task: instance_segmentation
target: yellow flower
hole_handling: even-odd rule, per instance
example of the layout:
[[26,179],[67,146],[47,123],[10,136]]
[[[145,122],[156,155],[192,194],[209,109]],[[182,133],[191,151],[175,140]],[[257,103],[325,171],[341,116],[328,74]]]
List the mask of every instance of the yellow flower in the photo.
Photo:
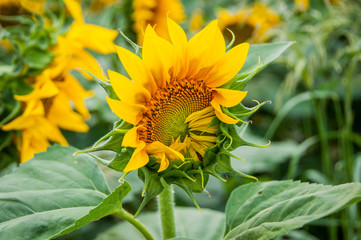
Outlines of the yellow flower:
[[[64,36],[58,36],[58,43],[52,52],[57,56],[54,60],[54,65],[59,66],[57,70],[59,74],[65,70],[71,70],[75,68],[79,68],[91,71],[98,77],[102,79],[102,72],[96,60],[86,49],[90,49],[103,54],[107,54],[115,52],[115,49],[113,43],[118,34],[115,30],[108,29],[92,24],[86,24],[83,19],[81,7],[78,1],[74,0],[64,0],[67,8],[74,19],[74,21],[71,26],[68,33]],[[86,75],[89,79],[91,77]]]
[[297,9],[298,10],[304,12],[308,10],[309,8],[309,0],[295,0],[295,5]]
[[134,0],[133,3],[134,12],[132,16],[134,23],[133,27],[137,35],[138,43],[142,45],[144,30],[149,23],[152,26],[157,26],[155,30],[159,36],[167,39],[168,37],[166,17],[167,15],[175,21],[179,22],[185,19],[185,16],[182,3],[178,0]]
[[118,1],[119,0],[92,0],[91,2],[90,9],[94,11],[99,11],[103,9],[105,7],[114,3]]
[[55,142],[59,143],[63,145],[67,145],[67,142],[60,131],[57,126],[52,123],[47,119],[45,114],[46,110],[41,100],[33,100],[28,102],[25,109],[23,114],[19,117],[15,119],[11,122],[3,126],[2,130],[6,131],[13,130],[22,130],[21,147],[20,146],[21,157],[21,163],[33,157],[34,153],[44,151],[50,145],[49,141]]
[[230,29],[234,33],[236,37],[236,44],[246,41],[253,42],[262,42],[266,41],[269,36],[267,36],[267,31],[278,24],[280,23],[280,19],[276,12],[266,7],[266,5],[260,4],[256,4],[251,8],[246,8],[239,11],[235,14],[233,14],[224,9],[220,11],[219,18],[220,24],[220,28],[227,38],[230,40],[232,39],[230,33],[227,32],[226,28]]
[[[117,35],[116,31],[107,29],[94,25],[86,24],[83,19],[80,5],[77,1],[71,0],[64,0],[68,9],[75,20],[71,26],[69,32],[64,36],[58,36],[56,45],[51,51],[55,56],[50,66],[45,69],[42,73],[34,77],[28,78],[34,89],[32,92],[26,95],[16,95],[15,99],[24,103],[24,111],[22,115],[2,127],[4,131],[17,130],[22,130],[21,149],[21,163],[33,157],[34,153],[45,151],[50,142],[56,142],[63,145],[67,145],[67,141],[63,136],[59,128],[77,132],[86,132],[90,129],[83,120],[91,116],[84,103],[84,99],[92,95],[92,92],[84,90],[80,83],[68,72],[76,68],[82,68],[94,72],[95,76],[102,77],[102,72],[99,65],[96,60],[86,49],[91,49],[100,53],[107,54],[115,51],[113,41]],[[74,111],[70,104],[72,102],[77,112]]]
[[1,0],[0,3],[0,15],[6,15],[11,16],[24,14],[27,12],[26,11],[39,14],[41,15],[44,14],[46,0]]
[[248,92],[219,88],[237,74],[242,67],[246,59],[249,47],[248,43],[239,44],[226,53],[225,42],[216,20],[212,22],[205,28],[188,41],[186,35],[180,26],[168,17],[167,22],[171,43],[158,35],[149,24],[145,30],[142,54],[142,59],[125,48],[117,47],[118,55],[129,76],[132,80],[114,71],[108,71],[110,82],[119,100],[107,98],[108,103],[113,112],[125,121],[134,125],[125,135],[122,143],[123,147],[133,147],[135,150],[129,162],[124,170],[126,172],[137,169],[147,164],[150,156],[155,157],[160,164],[159,172],[165,170],[168,166],[170,160],[181,160],[190,159],[195,161],[203,159],[205,148],[216,144],[216,140],[218,127],[209,125],[215,117],[228,124],[236,124],[237,120],[225,114],[221,108],[234,106],[242,101]]
[[192,32],[196,32],[196,31],[200,30],[204,22],[203,14],[202,9],[199,8],[194,11],[191,17],[190,22],[189,30]]

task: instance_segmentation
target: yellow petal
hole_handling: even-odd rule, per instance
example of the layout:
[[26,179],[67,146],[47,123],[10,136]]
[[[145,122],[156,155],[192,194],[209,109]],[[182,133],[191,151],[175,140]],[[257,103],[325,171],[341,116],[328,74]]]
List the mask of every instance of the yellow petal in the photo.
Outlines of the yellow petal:
[[165,153],[164,152],[161,156],[160,162],[160,166],[158,170],[158,172],[159,172],[163,171],[167,169],[169,165],[169,161],[166,157]]
[[144,36],[143,49],[142,53],[143,59],[145,65],[151,72],[158,87],[162,87],[170,80],[169,69],[173,66],[174,60],[174,48],[172,44],[164,39],[158,36],[157,35],[152,27],[148,25],[145,32]]
[[151,93],[155,92],[157,88],[153,78],[149,71],[146,68],[143,63],[142,59],[137,56],[137,55],[122,47],[116,46],[116,51],[117,49],[118,56],[122,63],[125,69],[132,80],[139,83]]
[[185,33],[181,27],[174,21],[168,17],[167,16],[167,20],[169,35],[171,40],[175,48],[175,59],[173,72],[173,76],[177,77],[177,79],[181,79],[185,77],[188,70],[188,56],[186,52],[187,44],[187,37]]
[[107,102],[113,112],[119,117],[125,121],[134,125],[137,125],[141,119],[144,112],[147,108],[142,105],[115,100],[108,97],[106,97]]
[[211,104],[214,108],[215,109],[215,113],[218,119],[223,122],[229,124],[234,124],[238,122],[240,120],[234,119],[232,118],[223,113],[219,104],[214,100],[213,101],[212,99]]
[[87,132],[89,129],[88,125],[84,121],[81,115],[74,111],[69,104],[69,98],[63,93],[57,95],[53,100],[52,104],[48,108],[45,104],[45,110],[48,112],[47,117],[49,121],[63,129],[78,132]]
[[44,114],[44,109],[43,105],[40,100],[34,100],[27,103],[24,113],[10,122],[4,125],[3,125],[1,129],[5,131],[14,130],[20,130],[33,127],[37,124],[38,119],[43,117],[45,113]]
[[152,155],[154,154],[165,153],[168,159],[179,159],[183,161],[184,161],[184,156],[179,152],[169,147],[158,141],[156,141],[149,144],[148,143],[147,150],[148,154]]
[[151,98],[151,96],[149,92],[143,87],[135,82],[132,81],[126,77],[116,72],[109,70],[108,69],[108,73],[111,84],[116,94],[119,98],[120,100],[128,102],[140,104],[144,104],[145,102]]
[[64,0],[66,7],[72,16],[76,21],[80,21],[83,22],[82,11],[81,6],[79,1],[73,0]]
[[46,151],[47,148],[50,144],[47,140],[46,138],[39,136],[39,134],[31,129],[29,129],[22,131],[22,133],[20,155],[20,162],[22,163],[34,157],[34,154],[40,152]]
[[46,81],[40,81],[39,83],[35,84],[34,89],[32,92],[26,95],[16,95],[13,97],[17,100],[22,101],[27,101],[44,98],[48,98],[56,95],[57,93],[58,95],[59,90],[55,84],[49,79],[44,80]]
[[132,147],[136,148],[137,147],[139,143],[138,130],[141,127],[134,127],[130,129],[129,129],[127,133],[125,134],[122,142],[122,146],[127,147]]
[[[90,72],[100,79],[103,79],[103,73],[101,68],[99,64],[95,58],[88,52],[86,50],[82,49],[83,50],[78,50],[73,53],[71,57],[65,60],[65,61],[69,62],[68,63],[65,70],[84,69]],[[91,79],[93,78],[85,72],[81,72],[86,78]]]
[[118,35],[117,31],[105,28],[97,25],[76,22],[72,24],[72,25],[67,35],[68,38],[72,39],[72,41],[76,41],[82,43],[85,48],[93,50],[102,54],[107,54],[115,52],[115,48],[113,42]]
[[247,93],[247,91],[242,91],[227,89],[217,88],[213,88],[213,92],[214,100],[220,104],[221,105],[227,107],[232,107],[240,103],[245,97]]
[[64,76],[64,81],[62,86],[62,90],[72,101],[77,111],[82,115],[84,119],[90,118],[90,114],[84,103],[85,98],[87,98],[93,95],[93,91],[86,91],[82,86],[71,74],[67,73]]
[[207,78],[205,81],[207,86],[212,88],[220,86],[224,84],[230,80],[240,71],[243,66],[248,54],[249,47],[249,43],[242,43],[233,48],[224,55],[217,63],[214,67],[209,73]]
[[44,118],[38,120],[37,125],[32,128],[35,132],[36,130],[36,135],[40,138],[49,139],[50,141],[58,143],[62,145],[68,145],[67,141],[58,127],[48,119]]
[[133,153],[131,158],[129,162],[123,171],[123,172],[127,172],[138,169],[144,166],[149,162],[149,158],[147,154],[145,149],[146,145],[146,143],[142,141],[141,140],[138,146]]
[[174,21],[171,18],[167,17],[168,30],[169,32],[170,38],[173,44],[173,45],[185,50],[187,43],[187,37],[185,33],[181,27]]
[[197,74],[200,69],[212,66],[225,54],[225,42],[222,34],[218,26],[218,21],[214,19],[208,26],[198,33],[190,40],[188,44],[189,64],[188,77],[191,78]]

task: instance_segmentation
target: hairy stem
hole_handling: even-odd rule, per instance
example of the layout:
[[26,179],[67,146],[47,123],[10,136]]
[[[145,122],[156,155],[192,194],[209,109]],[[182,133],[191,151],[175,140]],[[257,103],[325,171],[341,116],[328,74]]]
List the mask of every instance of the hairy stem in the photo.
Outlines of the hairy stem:
[[162,229],[163,235],[163,239],[168,239],[176,237],[176,228],[174,214],[174,205],[173,192],[173,188],[169,185],[165,185],[164,188],[163,192],[159,195],[159,199],[158,201],[161,220]]
[[149,232],[144,225],[131,214],[123,209],[117,210],[114,214],[123,219],[127,221],[133,225],[138,230],[140,231],[145,238],[145,239],[150,240],[154,240],[154,238]]

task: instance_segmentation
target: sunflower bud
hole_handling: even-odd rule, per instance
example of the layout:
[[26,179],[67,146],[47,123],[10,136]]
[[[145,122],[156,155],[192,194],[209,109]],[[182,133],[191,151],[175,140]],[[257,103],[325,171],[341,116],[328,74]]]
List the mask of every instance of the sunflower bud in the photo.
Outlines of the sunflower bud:
[[227,52],[224,39],[216,21],[211,22],[207,27],[188,41],[184,31],[172,19],[167,19],[171,43],[158,36],[152,27],[148,26],[145,32],[141,58],[123,47],[117,47],[118,55],[131,80],[117,72],[108,71],[109,81],[97,80],[105,89],[108,94],[107,101],[112,111],[122,119],[114,125],[114,129],[98,141],[93,148],[81,152],[89,152],[105,150],[113,150],[116,154],[112,160],[97,159],[104,164],[118,171],[125,172],[138,170],[138,176],[144,183],[143,195],[144,199],[138,211],[152,198],[162,192],[164,183],[177,185],[186,192],[197,206],[192,193],[204,191],[210,174],[224,181],[221,174],[230,173],[250,177],[233,169],[230,163],[231,151],[243,145],[256,146],[242,139],[241,133],[247,125],[246,119],[263,104],[258,103],[254,108],[246,108],[240,103],[248,93],[242,90],[253,74],[237,76],[246,59],[249,47],[248,43],[239,44]]

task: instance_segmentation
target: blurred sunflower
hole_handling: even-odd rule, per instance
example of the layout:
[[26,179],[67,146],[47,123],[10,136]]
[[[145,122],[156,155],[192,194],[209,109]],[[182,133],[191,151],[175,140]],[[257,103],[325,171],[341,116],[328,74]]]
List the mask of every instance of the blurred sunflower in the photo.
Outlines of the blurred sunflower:
[[268,38],[267,31],[273,27],[279,24],[280,19],[277,13],[267,7],[266,5],[257,3],[251,8],[246,8],[241,10],[234,14],[228,11],[229,10],[222,9],[219,14],[219,24],[220,28],[228,40],[231,41],[232,37],[230,33],[225,29],[229,29],[236,35],[235,41],[235,45],[245,41],[258,43],[266,41]]
[[190,17],[189,29],[191,32],[195,32],[199,31],[204,23],[204,21],[203,12],[201,8],[197,8],[192,14],[191,19]]
[[[95,75],[101,76],[102,72],[96,60],[85,48],[93,50],[103,54],[114,52],[113,41],[117,35],[116,31],[85,23],[82,16],[81,6],[77,1],[71,0],[64,0],[67,8],[71,14],[74,20],[69,30],[65,36],[58,36],[57,43],[51,50],[55,57],[49,66],[38,75],[34,77],[30,77],[26,80],[33,86],[33,91],[26,95],[15,95],[15,99],[22,102],[24,111],[22,115],[2,127],[3,131],[18,130],[22,130],[20,151],[21,159],[21,163],[33,157],[34,153],[45,151],[50,142],[56,142],[63,145],[68,145],[59,128],[77,132],[85,132],[89,129],[84,120],[91,116],[84,103],[84,99],[92,95],[91,91],[86,91],[74,77],[68,72],[77,67],[94,72]],[[71,101],[77,112],[70,106]]]
[[185,16],[182,3],[178,0],[134,0],[133,3],[134,12],[132,16],[134,23],[133,27],[137,35],[137,40],[140,45],[143,41],[143,36],[144,30],[148,24],[152,26],[157,26],[156,29],[157,34],[162,37],[168,39],[167,24],[166,19],[167,13],[170,18],[174,19],[174,21],[179,22],[185,19]]
[[1,0],[0,3],[0,15],[11,16],[26,14],[30,12],[36,13],[41,15],[44,13],[46,0]]
[[148,25],[145,31],[142,54],[142,59],[125,48],[117,47],[118,55],[129,76],[132,80],[116,72],[108,71],[110,82],[119,100],[107,98],[108,103],[113,112],[125,121],[133,125],[124,136],[122,146],[136,148],[124,170],[126,172],[140,168],[149,162],[149,157],[155,157],[160,166],[158,172],[167,169],[170,160],[183,160],[188,159],[196,161],[203,159],[207,147],[216,145],[218,125],[211,124],[217,118],[226,124],[234,124],[240,121],[227,115],[223,112],[222,107],[231,107],[240,103],[248,92],[219,88],[237,74],[242,67],[246,59],[249,47],[249,43],[241,43],[226,53],[225,42],[216,20],[212,22],[205,28],[188,41],[185,33],[177,23],[168,18],[167,23],[171,43],[158,35],[152,26]]
[[108,6],[117,2],[119,0],[92,0],[90,5],[90,9],[93,11],[99,11]]
[[309,0],[295,0],[295,6],[298,11],[304,12],[308,10],[309,8]]

